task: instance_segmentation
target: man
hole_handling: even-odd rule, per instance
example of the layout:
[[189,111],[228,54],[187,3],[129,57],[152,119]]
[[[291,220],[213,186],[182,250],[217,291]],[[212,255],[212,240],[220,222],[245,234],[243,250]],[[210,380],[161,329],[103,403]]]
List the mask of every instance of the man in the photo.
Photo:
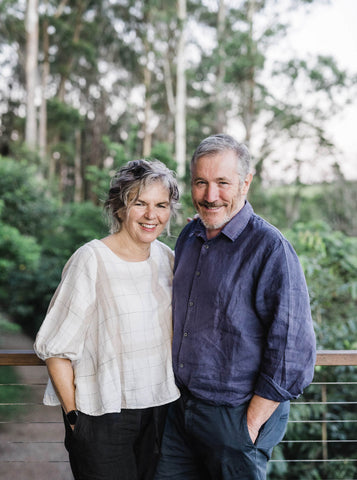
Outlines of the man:
[[307,287],[299,261],[292,247],[279,231],[254,213],[246,198],[252,180],[249,151],[230,136],[220,134],[205,138],[196,150],[191,161],[192,199],[200,218],[191,222],[183,229],[176,246],[173,305],[174,325],[173,350],[173,365],[177,383],[182,393],[181,399],[173,404],[168,415],[156,480],[217,480],[222,479],[261,480],[266,478],[266,467],[274,446],[282,440],[287,424],[290,399],[298,397],[313,378],[316,350]]

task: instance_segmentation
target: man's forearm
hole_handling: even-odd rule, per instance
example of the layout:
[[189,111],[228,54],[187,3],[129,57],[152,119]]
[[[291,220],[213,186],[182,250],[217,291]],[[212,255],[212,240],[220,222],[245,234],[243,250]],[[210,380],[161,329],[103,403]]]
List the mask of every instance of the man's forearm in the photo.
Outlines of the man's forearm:
[[270,417],[274,412],[279,405],[279,403],[271,400],[266,399],[257,395],[254,395],[251,400],[248,407],[247,414],[247,424],[250,435],[253,443],[255,443],[259,433],[261,427]]

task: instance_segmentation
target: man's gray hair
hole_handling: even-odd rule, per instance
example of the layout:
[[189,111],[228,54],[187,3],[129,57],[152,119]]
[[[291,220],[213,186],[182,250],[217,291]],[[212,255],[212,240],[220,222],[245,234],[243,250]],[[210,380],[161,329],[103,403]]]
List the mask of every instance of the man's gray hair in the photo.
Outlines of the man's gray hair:
[[[111,233],[119,232],[130,208],[138,198],[145,187],[155,182],[160,182],[167,190],[169,195],[170,213],[170,217],[176,214],[179,204],[179,191],[177,182],[174,173],[161,162],[157,160],[148,161],[148,160],[141,159],[130,161],[120,168],[112,179],[107,199],[104,206],[107,214]],[[169,234],[169,221],[166,228]]]
[[199,145],[192,156],[191,163],[191,175],[194,166],[199,158],[203,156],[215,155],[215,154],[226,151],[232,151],[236,154],[237,160],[237,171],[240,177],[240,183],[243,183],[249,173],[251,173],[251,168],[250,161],[251,159],[249,151],[245,144],[237,142],[232,136],[225,134],[217,134],[205,138]]

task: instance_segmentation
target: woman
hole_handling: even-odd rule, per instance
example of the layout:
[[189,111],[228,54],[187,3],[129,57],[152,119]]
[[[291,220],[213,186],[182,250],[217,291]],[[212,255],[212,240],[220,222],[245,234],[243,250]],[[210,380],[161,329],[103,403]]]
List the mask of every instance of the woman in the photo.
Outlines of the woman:
[[45,394],[44,404],[62,406],[66,432],[65,444],[69,454],[71,466],[75,479],[131,480],[152,479],[155,469],[167,405],[179,397],[171,366],[171,293],[173,252],[157,239],[167,225],[178,204],[178,186],[173,174],[160,162],[139,160],[130,162],[119,170],[113,180],[105,206],[111,218],[111,234],[103,239],[90,241],[75,252],[65,266],[60,283],[51,301],[47,315],[37,335],[35,349],[38,356],[46,362],[50,378]]

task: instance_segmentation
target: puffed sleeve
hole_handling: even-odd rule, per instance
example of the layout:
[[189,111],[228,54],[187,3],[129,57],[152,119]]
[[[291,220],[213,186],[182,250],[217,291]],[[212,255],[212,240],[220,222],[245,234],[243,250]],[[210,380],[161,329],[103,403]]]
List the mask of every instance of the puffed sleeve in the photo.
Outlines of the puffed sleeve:
[[267,337],[259,375],[256,384],[255,393],[263,397],[280,402],[298,397],[313,379],[316,354],[316,344],[311,315],[308,290],[302,268],[295,252],[289,243],[285,239],[272,251],[262,270],[257,296],[257,310],[267,326]]
[[91,248],[86,244],[77,250],[68,261],[63,270],[61,281],[50,303],[47,314],[35,340],[34,349],[37,355],[43,360],[53,357],[66,358],[72,361],[80,359],[83,349],[87,327],[92,314],[96,307],[96,288],[97,266],[96,256]]

